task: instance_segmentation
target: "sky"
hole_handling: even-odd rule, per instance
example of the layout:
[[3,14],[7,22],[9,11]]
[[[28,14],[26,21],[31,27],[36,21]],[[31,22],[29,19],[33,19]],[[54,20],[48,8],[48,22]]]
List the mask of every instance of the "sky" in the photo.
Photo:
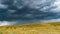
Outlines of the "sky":
[[60,21],[60,0],[0,0],[0,25],[2,26],[3,25],[7,25],[20,24],[32,23],[37,22],[50,21],[48,22],[54,21],[52,22]]

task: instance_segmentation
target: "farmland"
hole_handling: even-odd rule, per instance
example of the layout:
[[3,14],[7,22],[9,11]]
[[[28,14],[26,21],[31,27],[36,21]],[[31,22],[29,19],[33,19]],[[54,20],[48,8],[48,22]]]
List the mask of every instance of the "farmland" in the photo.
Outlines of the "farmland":
[[60,22],[53,22],[55,23],[52,22],[50,23],[42,23],[30,24],[25,24],[19,25],[7,26],[0,26],[0,34],[60,34]]

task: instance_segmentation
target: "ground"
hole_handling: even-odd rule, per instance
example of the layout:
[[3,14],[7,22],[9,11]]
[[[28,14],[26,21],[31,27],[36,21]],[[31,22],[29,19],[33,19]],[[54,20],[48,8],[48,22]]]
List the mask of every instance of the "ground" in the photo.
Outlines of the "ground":
[[24,24],[20,25],[8,26],[0,26],[0,34],[60,34],[60,22],[51,22],[47,23],[42,23],[30,24]]

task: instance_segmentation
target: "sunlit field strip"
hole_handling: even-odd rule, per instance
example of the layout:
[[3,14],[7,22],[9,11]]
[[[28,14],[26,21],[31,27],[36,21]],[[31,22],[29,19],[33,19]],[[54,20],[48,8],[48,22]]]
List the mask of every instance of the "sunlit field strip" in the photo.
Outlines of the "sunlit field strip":
[[49,23],[41,23],[29,24],[21,24],[23,25],[19,24],[21,25],[8,26],[0,26],[0,34],[60,34],[60,22],[53,22]]

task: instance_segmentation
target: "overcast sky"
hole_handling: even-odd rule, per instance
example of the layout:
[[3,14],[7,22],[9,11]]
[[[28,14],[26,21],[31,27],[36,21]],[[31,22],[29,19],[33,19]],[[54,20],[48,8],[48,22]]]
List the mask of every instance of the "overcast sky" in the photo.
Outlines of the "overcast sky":
[[60,21],[60,0],[0,0],[0,25],[2,25],[6,24],[4,25],[9,24],[18,24],[21,23],[19,24],[28,23],[35,22],[48,21],[57,21],[55,20]]

